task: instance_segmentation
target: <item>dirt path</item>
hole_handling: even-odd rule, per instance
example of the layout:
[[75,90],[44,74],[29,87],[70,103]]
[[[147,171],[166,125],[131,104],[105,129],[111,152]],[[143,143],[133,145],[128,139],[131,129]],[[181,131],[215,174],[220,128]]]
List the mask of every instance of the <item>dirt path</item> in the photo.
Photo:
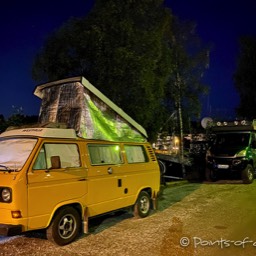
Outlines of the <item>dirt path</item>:
[[34,232],[0,244],[0,255],[86,255],[96,256],[100,255],[131,256],[144,255],[151,256],[201,256],[256,255],[256,182],[250,185],[220,181],[216,183],[205,183],[201,184],[182,182],[172,182],[163,187],[161,196],[159,200],[159,210],[145,219],[137,219],[132,217],[131,213],[121,212],[91,221],[89,236],[81,235],[78,240],[69,245],[62,247],[58,247],[46,240],[43,232]]
[[[237,255],[256,255],[256,234],[255,230],[256,224],[256,209],[255,204],[256,194],[256,184],[249,185],[237,184],[223,184],[202,184],[201,187],[167,210],[171,214],[172,213],[173,222],[169,230],[169,234],[165,235],[166,245],[170,240],[173,245],[171,250],[166,255],[219,255]],[[180,246],[180,243],[184,243],[184,247]]]

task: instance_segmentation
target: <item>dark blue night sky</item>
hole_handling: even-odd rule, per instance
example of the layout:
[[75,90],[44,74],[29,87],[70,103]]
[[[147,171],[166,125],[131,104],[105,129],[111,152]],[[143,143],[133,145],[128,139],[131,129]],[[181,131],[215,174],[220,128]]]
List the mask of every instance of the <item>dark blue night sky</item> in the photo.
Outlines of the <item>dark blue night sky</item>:
[[[93,0],[81,0],[69,1],[57,0],[51,1],[49,0],[29,2],[14,0],[16,1],[5,1],[1,3],[0,28],[1,32],[0,49],[0,82],[1,90],[0,113],[7,117],[13,113],[13,106],[16,108],[22,107],[24,114],[31,115],[39,115],[40,100],[32,94],[36,85],[31,76],[31,69],[34,56],[42,46],[47,35],[57,29],[67,20],[71,17],[82,16],[86,14],[93,4]],[[238,40],[241,35],[256,35],[255,17],[256,9],[256,0],[238,0],[233,2],[220,0],[166,0],[165,5],[172,9],[173,14],[179,17],[183,20],[189,20],[194,21],[197,25],[197,32],[204,43],[210,43],[213,47],[210,57],[210,66],[204,78],[204,82],[210,86],[211,90],[209,95],[203,99],[203,108],[202,117],[207,116],[223,116],[234,117],[234,109],[239,104],[239,99],[234,87],[232,77],[236,69],[236,65],[239,49],[239,45]]]
[[174,14],[184,20],[191,20],[196,22],[197,26],[197,32],[205,44],[210,42],[213,46],[210,56],[210,65],[209,69],[206,73],[204,80],[210,87],[210,94],[204,98],[203,111],[202,116],[208,116],[226,118],[235,118],[235,109],[239,103],[239,97],[234,87],[233,76],[236,70],[239,47],[239,37],[243,35],[252,35],[256,36],[255,16],[256,10],[256,1],[252,0],[223,1],[219,0],[207,0],[203,1],[199,0],[167,0],[166,2],[172,9]]

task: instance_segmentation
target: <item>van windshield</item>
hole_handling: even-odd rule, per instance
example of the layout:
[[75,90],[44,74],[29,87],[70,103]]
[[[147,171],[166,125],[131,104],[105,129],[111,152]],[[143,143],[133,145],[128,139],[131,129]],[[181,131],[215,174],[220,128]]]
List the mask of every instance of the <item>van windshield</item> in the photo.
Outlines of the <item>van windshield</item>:
[[216,135],[215,146],[224,147],[235,148],[240,147],[244,147],[248,146],[249,142],[250,134],[248,133],[221,133]]
[[19,171],[23,166],[28,158],[34,147],[37,141],[36,139],[24,138],[2,138],[0,141],[0,171]]

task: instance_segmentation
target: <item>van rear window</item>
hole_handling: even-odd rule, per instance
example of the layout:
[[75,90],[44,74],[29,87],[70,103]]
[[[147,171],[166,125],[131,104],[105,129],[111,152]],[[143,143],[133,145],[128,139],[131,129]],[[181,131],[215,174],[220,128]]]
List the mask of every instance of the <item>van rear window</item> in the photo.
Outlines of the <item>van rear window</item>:
[[94,165],[114,164],[119,164],[123,162],[119,145],[115,145],[111,144],[110,145],[102,144],[101,145],[97,144],[89,144],[88,147],[88,149],[90,157],[91,164]]
[[139,145],[126,145],[124,146],[127,158],[128,163],[139,163],[148,162],[148,158],[146,154],[145,149],[143,146]]

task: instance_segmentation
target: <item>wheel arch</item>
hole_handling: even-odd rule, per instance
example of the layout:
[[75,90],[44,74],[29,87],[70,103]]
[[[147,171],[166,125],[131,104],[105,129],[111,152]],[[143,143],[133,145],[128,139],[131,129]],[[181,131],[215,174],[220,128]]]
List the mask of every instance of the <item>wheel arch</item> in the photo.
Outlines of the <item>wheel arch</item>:
[[54,210],[53,210],[48,222],[47,226],[48,228],[55,217],[63,208],[70,207],[74,208],[79,214],[79,215],[81,219],[82,222],[83,216],[83,208],[81,204],[77,202],[73,202],[71,203],[62,204],[57,206],[56,206]]
[[251,158],[250,160],[249,158],[248,164],[252,165],[253,169],[256,169],[254,168],[256,165],[255,161]]
[[159,192],[156,191],[150,187],[146,187],[142,188],[142,189],[138,191],[135,202],[134,201],[134,205],[135,205],[139,197],[140,193],[144,191],[147,192],[151,200],[151,204],[150,208],[154,210],[156,210],[158,207],[157,199],[159,195]]
[[144,187],[146,188],[141,188],[143,189],[139,190],[137,194],[137,199],[139,195],[142,191],[143,191],[147,192],[152,200],[153,193],[152,195],[152,188],[150,187]]

